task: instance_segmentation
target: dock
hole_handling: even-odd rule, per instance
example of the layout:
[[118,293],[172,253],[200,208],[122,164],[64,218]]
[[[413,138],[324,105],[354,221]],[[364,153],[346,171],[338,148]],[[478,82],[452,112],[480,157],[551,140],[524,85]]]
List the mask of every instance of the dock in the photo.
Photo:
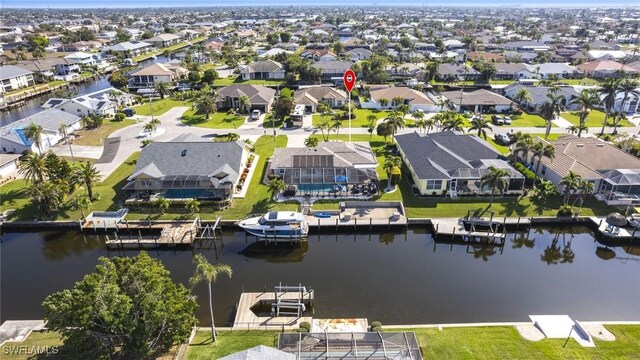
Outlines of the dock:
[[[117,231],[114,232],[114,236],[112,239],[108,234],[105,244],[107,247],[126,248],[158,247],[165,246],[176,246],[191,245],[197,234],[199,217],[191,223],[179,223],[173,222],[165,224],[153,223],[146,224],[142,223],[126,223],[125,226],[120,225],[119,230],[128,230],[128,235],[124,235]],[[152,235],[143,237],[141,233],[142,230],[160,230],[159,235]],[[133,234],[136,230],[138,231],[138,235]]]
[[[310,228],[317,229],[327,228],[329,229],[334,228],[337,230],[357,229],[379,227],[406,227],[408,223],[403,206],[401,202],[378,202],[356,201],[340,202],[340,210],[311,212],[304,217]],[[320,217],[314,216],[319,213],[331,216],[325,217]]]
[[633,240],[639,238],[640,238],[640,231],[634,227],[610,227],[607,223],[605,217],[597,217],[593,216],[589,218],[596,228],[598,233],[603,236],[610,239],[616,240],[629,239]]
[[[274,313],[268,316],[266,308],[274,309],[274,304],[281,304],[285,308],[290,308],[294,305],[300,304],[309,308],[313,307],[314,291],[312,290],[307,291],[305,287],[296,287],[276,286],[274,291],[254,292],[243,292],[238,303],[233,325],[233,329],[259,329],[290,330],[297,329],[301,322],[312,322],[312,316],[303,316],[299,314],[280,312],[278,316]],[[304,289],[304,291],[286,291],[285,288],[296,289]],[[256,313],[253,309],[257,307],[263,310]]]

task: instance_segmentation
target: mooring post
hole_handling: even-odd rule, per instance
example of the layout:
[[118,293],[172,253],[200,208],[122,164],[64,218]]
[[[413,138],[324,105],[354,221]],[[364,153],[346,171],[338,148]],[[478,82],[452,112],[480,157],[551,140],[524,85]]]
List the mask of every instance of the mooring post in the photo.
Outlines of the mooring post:
[[521,218],[522,217],[518,216],[517,225],[518,228],[520,223]]
[[339,221],[337,217],[336,219],[336,230],[338,230],[338,221]]
[[370,216],[369,220],[370,219],[369,229],[372,230],[372,219]]
[[354,230],[358,229],[357,228],[357,218],[354,218]]
[[456,230],[455,226],[453,227],[452,238],[455,237]]
[[388,229],[390,229],[390,225],[391,219],[389,216],[388,221]]

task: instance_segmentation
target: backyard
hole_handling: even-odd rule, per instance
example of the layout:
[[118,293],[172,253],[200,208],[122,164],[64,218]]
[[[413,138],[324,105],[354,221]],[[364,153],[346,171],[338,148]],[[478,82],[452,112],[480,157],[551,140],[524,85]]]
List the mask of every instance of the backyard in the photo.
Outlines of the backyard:
[[103,145],[104,141],[109,135],[115,131],[137,123],[136,120],[130,119],[126,119],[122,121],[116,121],[112,119],[105,119],[102,125],[98,128],[85,130],[79,130],[75,132],[76,138],[73,139],[73,145],[99,146]]
[[243,125],[246,119],[246,115],[238,115],[228,114],[225,112],[220,112],[210,113],[208,121],[205,115],[197,113],[197,109],[190,108],[182,114],[181,122],[186,125],[217,129],[236,129],[242,125]]
[[165,113],[169,110],[175,107],[191,107],[192,103],[188,101],[181,101],[166,97],[165,99],[159,100],[153,100],[150,105],[148,99],[142,104],[132,107],[135,111],[136,115],[147,116],[151,116],[152,110],[154,116],[159,116]]
[[[586,123],[587,127],[602,127],[605,117],[605,113],[599,110],[591,110],[587,118]],[[559,115],[574,125],[579,125],[580,121],[580,116],[579,112],[564,112]],[[631,127],[635,125],[626,120],[621,120],[618,126],[621,127]],[[613,127],[613,116],[610,116],[607,120],[607,127]]]
[[[368,123],[367,117],[370,115],[375,115],[378,119],[382,119],[388,116],[389,112],[370,109],[355,109],[352,114],[356,117],[352,117],[351,126],[352,128],[367,127]],[[312,124],[315,126],[319,125],[324,118],[319,114],[314,114],[312,117]],[[342,123],[343,127],[348,128],[349,126],[349,120],[343,120]],[[328,115],[323,117],[330,121],[332,115]],[[333,109],[334,113],[339,112],[344,112],[340,109]]]
[[277,79],[256,79],[244,80],[239,76],[235,77],[231,77],[221,78],[214,80],[214,85],[222,86],[226,86],[234,84],[246,84],[259,85],[270,86],[283,85],[285,80]]

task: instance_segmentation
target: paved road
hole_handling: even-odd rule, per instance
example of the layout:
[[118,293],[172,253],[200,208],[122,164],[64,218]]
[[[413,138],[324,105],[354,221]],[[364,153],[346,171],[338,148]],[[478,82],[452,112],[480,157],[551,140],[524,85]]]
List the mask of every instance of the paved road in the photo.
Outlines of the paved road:
[[[249,139],[254,141],[259,137],[266,134],[271,135],[275,131],[271,128],[263,128],[262,121],[248,122],[237,129],[211,129],[193,126],[186,126],[180,122],[181,115],[189,108],[185,107],[176,107],[157,117],[161,121],[160,129],[156,134],[144,138],[140,137],[145,124],[150,121],[150,117],[139,116],[140,123],[116,131],[109,136],[107,143],[119,137],[120,139],[116,152],[111,161],[95,165],[103,176],[108,176],[130,156],[136,151],[140,151],[142,140],[149,139],[156,141],[169,141],[180,135],[187,133],[204,138],[210,138],[214,136],[233,132],[238,133],[243,140]],[[276,129],[276,135],[288,135],[290,146],[303,146],[306,138],[310,135],[316,133],[316,129],[311,125],[311,115],[304,119],[302,128],[292,129]],[[520,132],[527,133],[537,133],[541,134],[545,132],[545,127],[518,127],[492,126],[492,132],[497,133]],[[561,126],[569,122],[560,118],[557,122],[560,127],[551,127],[551,133],[567,133],[566,128]],[[640,132],[640,127],[619,127],[619,132],[636,134]],[[367,128],[352,128],[352,134],[363,134],[368,135]],[[416,128],[405,128],[398,131],[399,134],[415,132]],[[588,129],[590,134],[599,134],[600,127]],[[640,116],[629,119],[637,126],[640,122]],[[84,152],[96,154],[96,149],[88,149],[86,146]],[[349,128],[341,129],[341,134],[348,134]],[[83,149],[78,148],[78,157]],[[606,132],[610,133],[613,129],[607,128]],[[63,151],[61,146],[59,151]]]

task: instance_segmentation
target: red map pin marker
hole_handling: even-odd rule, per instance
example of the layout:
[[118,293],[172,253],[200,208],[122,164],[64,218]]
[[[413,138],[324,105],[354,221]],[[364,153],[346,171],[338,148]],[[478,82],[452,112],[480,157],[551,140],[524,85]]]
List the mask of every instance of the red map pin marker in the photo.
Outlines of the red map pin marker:
[[346,70],[343,76],[343,80],[346,88],[348,92],[351,92],[355,84],[356,80],[356,75],[351,69],[347,69],[349,70]]

